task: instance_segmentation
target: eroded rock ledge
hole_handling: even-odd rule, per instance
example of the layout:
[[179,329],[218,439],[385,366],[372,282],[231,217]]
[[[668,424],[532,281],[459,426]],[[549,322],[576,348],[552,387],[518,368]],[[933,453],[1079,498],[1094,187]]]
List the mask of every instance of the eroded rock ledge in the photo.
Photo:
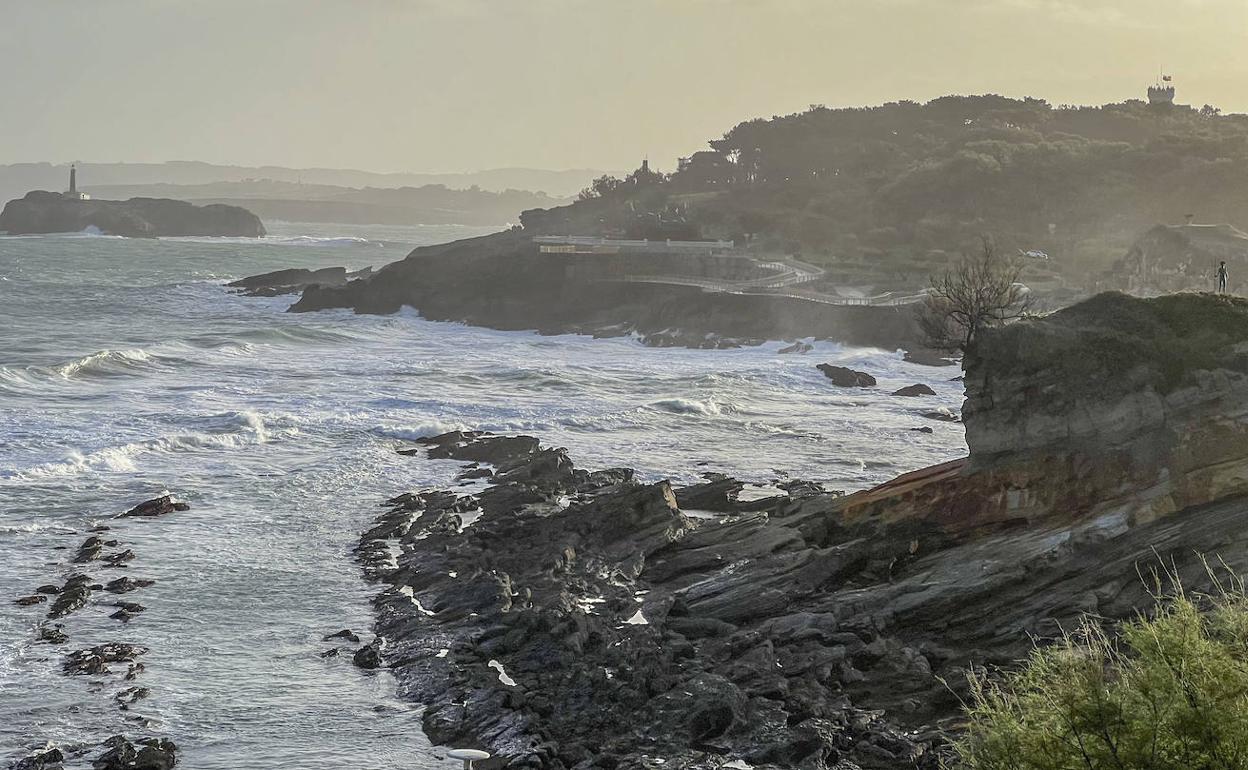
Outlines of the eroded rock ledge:
[[[376,599],[381,658],[397,674],[404,697],[427,705],[425,727],[435,742],[482,746],[513,767],[642,767],[661,759],[665,768],[737,766],[824,768],[936,767],[943,728],[955,726],[968,665],[1007,664],[1088,612],[1122,618],[1152,601],[1139,573],[1172,561],[1190,588],[1202,585],[1206,574],[1195,554],[1217,555],[1239,573],[1248,569],[1248,509],[1239,480],[1247,449],[1234,414],[1244,395],[1239,348],[1248,335],[1248,302],[1194,296],[1147,301],[1105,295],[1073,310],[989,335],[967,362],[967,429],[973,456],[901,477],[874,490],[839,497],[802,484],[769,501],[737,502],[740,483],[721,477],[691,488],[640,482],[626,468],[591,472],[576,468],[564,450],[543,448],[532,438],[455,433],[424,440],[429,456],[469,463],[463,474],[483,486],[414,492],[394,497],[357,551],[369,578],[387,586]],[[1106,420],[1143,402],[1148,420]]]

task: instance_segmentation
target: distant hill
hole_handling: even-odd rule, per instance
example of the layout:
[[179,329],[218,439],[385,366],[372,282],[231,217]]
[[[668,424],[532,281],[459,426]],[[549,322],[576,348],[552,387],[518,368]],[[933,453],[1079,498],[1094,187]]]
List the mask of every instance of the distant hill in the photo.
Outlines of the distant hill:
[[[79,181],[83,188],[119,185],[201,185],[222,182],[256,181],[358,188],[370,187],[391,188],[442,184],[455,189],[468,189],[476,186],[484,190],[500,192],[511,189],[544,192],[555,198],[574,196],[603,171],[586,169],[558,170],[507,168],[458,173],[377,173],[345,169],[297,169],[274,166],[255,167],[220,165],[190,161],[174,161],[165,163],[78,163]],[[33,189],[63,190],[68,176],[68,164],[34,163],[0,165],[0,199],[16,198]]]
[[153,184],[149,185],[94,185],[83,188],[96,198],[165,197],[204,203],[219,203],[245,207],[266,220],[402,225],[421,224],[505,225],[517,222],[522,211],[533,208],[557,206],[568,203],[570,199],[550,196],[545,193],[510,189],[496,192],[477,188],[458,190],[440,184],[394,188],[358,188],[268,180],[218,182],[198,185]]
[[1097,107],[1055,107],[1041,100],[986,96],[947,96],[927,103],[899,102],[868,108],[830,109],[819,105],[801,113],[743,122],[665,175],[643,167],[625,179],[599,178],[589,199],[562,208],[525,214],[524,225],[536,233],[621,234],[633,237],[692,237],[749,240],[759,249],[800,254],[804,259],[829,264],[863,263],[911,277],[925,275],[931,266],[991,233],[1004,248],[1042,251],[1053,257],[1049,264],[1069,274],[1097,275],[1128,249],[1139,233],[1158,223],[1181,223],[1189,213],[1198,221],[1225,222],[1248,231],[1248,115],[1223,116],[1213,107],[1153,106],[1137,100]]

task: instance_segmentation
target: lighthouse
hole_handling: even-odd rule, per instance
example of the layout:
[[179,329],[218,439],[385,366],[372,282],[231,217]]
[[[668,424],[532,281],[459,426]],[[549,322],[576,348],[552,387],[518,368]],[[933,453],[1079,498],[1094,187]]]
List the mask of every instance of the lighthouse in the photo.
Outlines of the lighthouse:
[[90,196],[77,190],[76,177],[76,166],[71,164],[69,180],[69,188],[66,192],[62,193],[62,197],[68,200],[78,200],[82,201],[89,200]]

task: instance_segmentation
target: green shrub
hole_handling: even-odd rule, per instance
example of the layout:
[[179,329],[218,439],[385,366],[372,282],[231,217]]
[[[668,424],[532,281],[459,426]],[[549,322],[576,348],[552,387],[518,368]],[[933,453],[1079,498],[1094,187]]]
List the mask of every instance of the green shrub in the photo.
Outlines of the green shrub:
[[1210,596],[1190,596],[1180,589],[1159,598],[1155,614],[1122,624],[1115,636],[1092,618],[1057,643],[1036,649],[1020,669],[994,681],[981,674],[971,676],[972,698],[967,707],[968,729],[954,744],[958,767],[976,770],[1234,770],[1248,767],[1248,601],[1240,584]]

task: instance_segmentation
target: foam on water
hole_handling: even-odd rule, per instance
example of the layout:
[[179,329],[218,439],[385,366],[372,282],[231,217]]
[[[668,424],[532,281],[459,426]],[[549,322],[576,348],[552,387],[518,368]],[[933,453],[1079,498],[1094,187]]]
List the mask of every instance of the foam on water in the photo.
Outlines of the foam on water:
[[[310,229],[273,227],[276,239],[316,241],[317,248],[277,248],[270,242],[182,239],[147,241],[75,236],[0,240],[0,296],[12,322],[0,325],[0,564],[0,766],[35,743],[91,741],[133,730],[109,698],[58,672],[59,651],[30,643],[44,609],[16,607],[8,600],[70,574],[69,558],[91,525],[168,490],[191,502],[191,510],[157,520],[110,520],[114,536],[139,555],[124,573],[158,582],[133,597],[150,608],[122,629],[97,605],[67,619],[72,649],[117,639],[149,646],[143,682],[153,695],[136,710],[183,747],[183,763],[198,770],[255,767],[398,769],[443,766],[420,733],[418,708],[396,700],[394,682],[385,671],[364,675],[344,656],[322,660],[323,635],[348,626],[368,639],[371,592],[349,554],[383,500],[403,491],[452,484],[461,464],[396,455],[411,439],[458,428],[532,432],[548,445],[567,447],[581,467],[635,466],[643,478],[693,482],[712,470],[763,483],[779,478],[808,478],[833,489],[857,489],[964,452],[961,425],[923,419],[922,412],[960,407],[957,371],[909,365],[895,352],[818,343],[808,355],[776,355],[781,343],[721,352],[646,348],[629,338],[603,339],[495,331],[421,320],[411,309],[390,317],[284,313],[291,298],[249,299],[230,294],[220,284],[232,278],[281,268],[378,265],[402,257],[413,244],[478,234],[467,228]],[[814,365],[826,361],[869,371],[881,381],[877,389],[846,391],[832,387]],[[926,381],[939,395],[920,399],[893,399],[891,389]],[[932,435],[909,430],[930,424]]]

